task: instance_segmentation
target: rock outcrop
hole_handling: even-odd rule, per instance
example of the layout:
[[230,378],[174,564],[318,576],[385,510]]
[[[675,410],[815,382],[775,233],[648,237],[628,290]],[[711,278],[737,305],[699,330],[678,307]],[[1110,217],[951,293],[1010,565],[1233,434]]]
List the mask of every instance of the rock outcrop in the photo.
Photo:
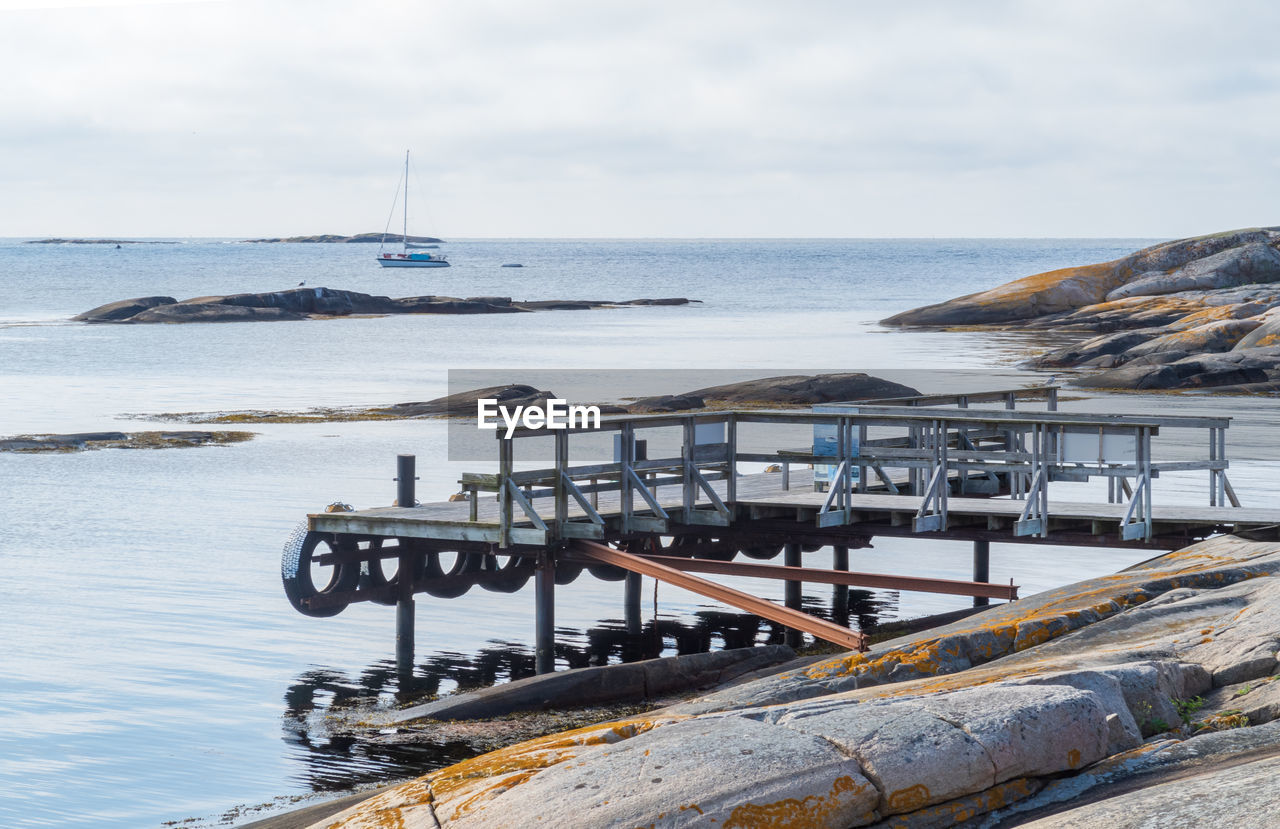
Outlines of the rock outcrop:
[[112,302],[77,315],[73,320],[91,323],[174,323],[264,321],[285,321],[358,315],[425,314],[482,314],[517,313],[544,310],[584,310],[627,305],[684,305],[699,301],[682,298],[642,299],[619,301],[514,301],[509,297],[481,297],[461,298],[433,295],[397,298],[319,287],[272,292],[200,297],[179,301],[169,297],[155,296]]
[[[881,398],[919,395],[916,389],[862,373],[838,373],[813,375],[792,375],[749,381],[692,392],[637,398],[626,405],[598,404],[602,415],[664,413],[698,410],[714,404],[731,402],[790,407],[837,401],[876,400]],[[298,411],[251,411],[208,413],[166,413],[147,417],[191,423],[263,423],[409,419],[424,417],[473,417],[476,413],[476,401],[480,398],[493,398],[511,411],[517,406],[540,405],[557,394],[525,384],[511,384],[470,390],[426,401],[406,402],[374,407],[316,408]]]
[[[579,729],[519,744],[442,769],[371,798],[317,825],[329,827],[665,826],[951,826],[990,812],[1002,815],[1075,798],[1104,782],[1119,769],[1152,768],[1229,746],[1263,745],[1280,751],[1280,728],[1262,726],[1235,710],[1204,701],[1213,689],[1263,685],[1280,669],[1280,545],[1223,536],[1116,573],[993,608],[951,625],[737,686],[635,719]],[[1249,710],[1261,720],[1278,711],[1251,687],[1259,702]]]
[[863,373],[848,372],[811,375],[789,375],[746,381],[694,390],[685,394],[701,398],[708,403],[723,404],[773,404],[792,405],[913,396],[920,394],[917,389]]
[[[1031,368],[1108,369],[1080,383],[1097,388],[1144,389],[1212,389],[1236,391],[1265,391],[1280,386],[1280,355],[1262,349],[1280,344],[1280,227],[1241,230],[1159,244],[1110,262],[1037,274],[985,291],[899,314],[884,320],[887,325],[987,325],[1080,333],[1082,341],[1043,354],[1026,363]],[[1229,365],[1247,367],[1234,372]]]

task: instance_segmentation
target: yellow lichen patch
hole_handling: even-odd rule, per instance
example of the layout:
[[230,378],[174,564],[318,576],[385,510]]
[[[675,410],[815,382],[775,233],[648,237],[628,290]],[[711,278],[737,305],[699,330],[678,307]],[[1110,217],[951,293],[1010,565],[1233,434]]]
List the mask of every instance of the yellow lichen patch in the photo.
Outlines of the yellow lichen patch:
[[891,818],[884,824],[889,829],[905,829],[922,825],[933,826],[955,825],[1027,798],[1039,790],[1039,785],[1025,778],[1018,778],[974,794]]
[[593,725],[535,739],[470,759],[431,773],[422,779],[428,783],[437,803],[446,804],[458,814],[477,808],[509,789],[526,781],[542,770],[574,758],[583,747],[616,743],[685,717],[668,716],[661,718],[640,718],[619,722]]
[[803,798],[788,798],[766,804],[745,803],[735,808],[722,825],[724,829],[816,829],[832,825],[833,820],[843,815],[849,804],[868,789],[868,784],[860,784],[848,775],[835,779],[828,795],[813,795]]
[[920,808],[926,804],[931,796],[928,788],[921,783],[904,789],[895,791],[887,797],[886,802],[889,810],[900,813],[901,812],[913,811]]
[[1212,322],[1245,318],[1254,316],[1264,307],[1256,303],[1241,303],[1237,304],[1214,306],[1197,311],[1179,319],[1168,327],[1181,330],[1193,328]]
[[420,807],[429,807],[432,800],[429,786],[422,778],[409,782],[367,800],[359,805],[355,814],[344,813],[340,819],[328,825],[327,829],[402,829],[405,825],[405,812]]
[[1067,754],[1067,762],[1068,768],[1074,769],[1079,765],[1081,758],[1081,754],[1079,749],[1070,749]]
[[[981,614],[981,621],[967,627],[952,629],[942,636],[916,641],[879,653],[847,654],[812,665],[785,677],[818,680],[853,677],[870,685],[892,682],[896,687],[873,692],[870,697],[910,695],[950,690],[997,680],[1004,671],[985,672],[970,667],[1036,646],[1137,605],[1173,588],[1216,586],[1266,574],[1242,569],[1223,571],[1215,569],[1275,550],[1273,545],[1231,539],[1238,543],[1205,542],[1163,557],[1164,568],[1149,566],[1095,579],[1090,590],[1076,585],[1042,594],[1030,608],[1016,601]],[[962,670],[958,681],[941,678],[927,683],[919,680]],[[1018,677],[1028,674],[1026,667],[1013,671]]]

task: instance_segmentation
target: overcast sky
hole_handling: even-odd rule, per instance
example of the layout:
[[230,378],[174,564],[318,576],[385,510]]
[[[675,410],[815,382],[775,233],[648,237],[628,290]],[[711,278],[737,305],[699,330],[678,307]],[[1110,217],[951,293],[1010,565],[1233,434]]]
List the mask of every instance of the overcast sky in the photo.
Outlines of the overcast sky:
[[246,236],[382,230],[408,147],[424,199],[411,198],[411,231],[454,237],[555,236],[1118,236],[1173,237],[1280,221],[1280,4],[1269,2],[755,2],[751,0],[556,0],[424,2],[120,2],[0,0],[0,235]]

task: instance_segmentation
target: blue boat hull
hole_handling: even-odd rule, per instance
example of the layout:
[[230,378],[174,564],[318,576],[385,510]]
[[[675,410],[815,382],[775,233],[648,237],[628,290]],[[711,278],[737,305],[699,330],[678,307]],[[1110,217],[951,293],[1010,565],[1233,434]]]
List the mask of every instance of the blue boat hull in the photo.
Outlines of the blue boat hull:
[[378,258],[377,260],[381,267],[422,268],[432,268],[447,267],[451,264],[446,260],[430,259],[432,260],[420,259],[398,259]]

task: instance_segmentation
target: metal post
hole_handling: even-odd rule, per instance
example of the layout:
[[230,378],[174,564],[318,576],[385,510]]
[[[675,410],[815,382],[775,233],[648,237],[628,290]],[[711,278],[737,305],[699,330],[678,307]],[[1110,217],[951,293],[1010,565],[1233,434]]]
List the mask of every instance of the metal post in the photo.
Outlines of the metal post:
[[[847,626],[849,621],[849,589],[847,585],[835,585],[833,592],[833,622]],[[845,546],[833,546],[833,569],[839,571],[849,571],[849,548]]]
[[415,467],[416,459],[414,455],[400,453],[397,457],[397,490],[396,505],[402,507],[413,507],[417,505],[415,490],[415,483],[417,479],[415,473]]
[[[986,541],[973,541],[973,574],[972,581],[989,583],[989,555],[990,543]],[[973,607],[989,606],[989,599],[985,597],[973,597]]]
[[642,632],[641,609],[642,574],[628,571],[625,579],[624,616],[626,631],[630,634],[638,634]]
[[[802,610],[802,582],[789,580],[784,583],[784,603],[786,607],[796,610]],[[797,567],[802,566],[801,549],[799,543],[789,542],[784,545],[784,565]],[[800,647],[803,643],[803,634],[798,630],[787,628],[785,636],[785,644],[792,647]]]
[[406,599],[402,598],[397,601],[396,608],[396,655],[397,673],[401,676],[411,676],[413,672],[414,644],[415,603],[412,598]]
[[[406,680],[411,679],[413,672],[415,620],[413,565],[415,554],[411,552],[401,552],[398,557],[396,619],[396,658],[397,674],[401,679],[402,691]],[[410,477],[412,472],[412,456],[399,456],[403,458],[408,457],[410,462]]]
[[535,572],[535,670],[537,674],[553,673],[555,669],[554,636],[554,593],[555,579],[554,561],[550,553],[545,551],[539,554]]

